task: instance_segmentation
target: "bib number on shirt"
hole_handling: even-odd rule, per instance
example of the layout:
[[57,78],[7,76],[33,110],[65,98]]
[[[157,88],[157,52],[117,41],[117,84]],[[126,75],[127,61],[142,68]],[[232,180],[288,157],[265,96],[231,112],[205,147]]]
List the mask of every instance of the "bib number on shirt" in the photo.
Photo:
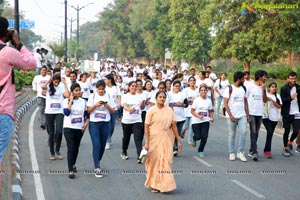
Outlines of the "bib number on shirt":
[[79,118],[74,118],[71,120],[71,124],[83,123],[82,122],[82,118],[81,117]]
[[298,113],[294,115],[294,119],[300,119],[300,113]]
[[198,115],[203,115],[201,116],[207,117],[208,116],[207,112],[200,111],[199,113],[198,111]]
[[61,104],[59,103],[51,103],[50,106],[50,108],[57,108],[55,109],[61,108]]
[[130,112],[130,114],[139,114],[139,110],[135,110],[134,112]]
[[95,113],[94,117],[98,119],[106,119],[106,114],[102,113]]

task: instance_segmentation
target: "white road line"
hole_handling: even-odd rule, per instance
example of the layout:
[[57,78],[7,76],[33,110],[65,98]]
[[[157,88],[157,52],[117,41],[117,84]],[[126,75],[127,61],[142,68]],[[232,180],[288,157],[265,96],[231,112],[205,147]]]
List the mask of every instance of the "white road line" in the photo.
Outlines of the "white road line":
[[[31,117],[29,127],[29,145],[30,155],[31,159],[32,169],[34,172],[38,172],[39,170],[36,154],[34,143],[34,137],[33,130],[34,120],[36,115],[38,111],[38,108],[36,108]],[[45,200],[45,197],[43,192],[43,188],[40,175],[39,173],[33,173],[35,185],[36,191],[37,200]]]
[[230,180],[242,188],[254,195],[260,199],[265,199],[265,196],[259,193],[253,189],[249,187],[246,185],[245,185],[239,181],[235,180]]
[[[284,136],[275,132],[273,134],[277,136],[282,138]],[[260,130],[265,131],[263,132],[267,132],[266,129],[261,128]]]
[[193,156],[193,158],[194,158],[203,164],[208,167],[214,167],[212,165],[200,158],[196,156]]

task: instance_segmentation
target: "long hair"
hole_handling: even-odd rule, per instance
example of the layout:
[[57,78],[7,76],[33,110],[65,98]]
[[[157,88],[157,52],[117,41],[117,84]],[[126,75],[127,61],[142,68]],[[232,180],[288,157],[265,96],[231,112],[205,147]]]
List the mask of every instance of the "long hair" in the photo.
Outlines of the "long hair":
[[112,74],[108,74],[104,77],[111,81],[111,83],[113,86],[117,86],[114,79]]
[[53,96],[55,94],[56,90],[53,84],[54,79],[55,80],[59,80],[57,81],[61,82],[61,76],[59,75],[54,75],[52,78],[52,80],[49,85],[49,92],[50,96]]

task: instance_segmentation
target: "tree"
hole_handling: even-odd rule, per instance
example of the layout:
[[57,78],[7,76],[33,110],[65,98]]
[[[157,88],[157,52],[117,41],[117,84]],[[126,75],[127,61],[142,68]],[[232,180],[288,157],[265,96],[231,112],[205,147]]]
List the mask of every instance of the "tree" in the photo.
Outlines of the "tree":
[[[284,51],[295,45],[293,43],[298,37],[295,36],[300,34],[296,24],[300,16],[299,12],[292,13],[287,10],[278,9],[274,12],[264,9],[255,9],[251,8],[251,4],[247,4],[240,1],[224,0],[225,1],[212,0],[207,2],[207,4],[203,10],[204,21],[206,25],[215,35],[213,39],[213,45],[210,54],[214,57],[231,58],[233,57],[244,62],[244,70],[250,71],[250,62],[256,59],[263,63],[271,62],[281,57]],[[272,3],[293,3],[290,1],[272,1]],[[270,4],[270,1],[259,1],[260,4]],[[291,31],[286,31],[292,26],[295,33],[291,34]],[[257,1],[251,1],[251,3],[257,3]],[[291,20],[293,17],[295,20]]]
[[169,14],[171,19],[172,27],[171,35],[173,36],[172,53],[174,59],[179,60],[183,59],[189,61],[198,63],[205,66],[211,61],[211,57],[209,56],[208,52],[211,48],[212,43],[208,28],[202,25],[202,15],[201,13],[202,9],[205,5],[201,0],[196,3],[192,0],[171,0],[171,6]]
[[60,58],[64,56],[64,52],[65,52],[64,50],[65,44],[60,44],[54,43],[49,45],[48,45],[51,49],[52,50],[54,55],[58,56]]

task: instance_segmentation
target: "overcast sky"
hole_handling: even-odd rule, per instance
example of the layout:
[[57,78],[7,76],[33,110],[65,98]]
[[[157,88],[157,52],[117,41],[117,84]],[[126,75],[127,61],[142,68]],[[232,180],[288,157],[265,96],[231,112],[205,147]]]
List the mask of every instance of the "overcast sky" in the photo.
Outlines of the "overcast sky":
[[[64,31],[64,0],[19,0],[19,10],[24,11],[26,19],[35,21],[35,29],[31,29],[37,34],[42,35],[45,40],[50,41],[60,41],[61,35]],[[88,21],[96,21],[97,19],[96,15],[105,8],[108,4],[113,2],[113,0],[68,0],[68,5],[72,5],[76,7],[79,5],[79,8],[86,5],[90,3],[94,3],[84,8],[79,12],[80,18],[79,17],[80,25]],[[77,13],[75,9],[68,6],[68,18],[71,19],[71,18],[75,19],[77,18]],[[13,8],[14,6],[14,0],[7,0]],[[72,29],[76,31],[76,20],[73,23]],[[68,20],[68,38],[69,36],[70,26],[70,22]]]

